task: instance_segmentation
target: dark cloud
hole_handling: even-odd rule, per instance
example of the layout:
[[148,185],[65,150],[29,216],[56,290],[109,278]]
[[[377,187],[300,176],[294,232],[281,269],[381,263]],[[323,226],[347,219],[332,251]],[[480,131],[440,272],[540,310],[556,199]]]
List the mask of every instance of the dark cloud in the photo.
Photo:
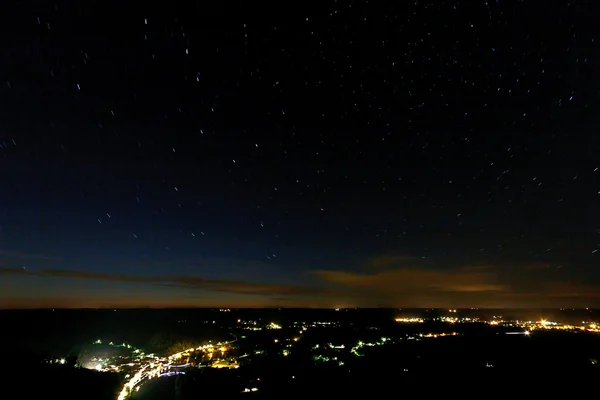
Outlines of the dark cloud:
[[27,270],[23,268],[14,268],[0,267],[0,275],[12,275],[41,277],[81,279],[112,282],[151,284],[162,286],[175,287],[192,290],[202,290],[249,295],[270,296],[280,297],[285,296],[295,296],[318,295],[323,292],[317,288],[300,286],[259,283],[235,280],[228,280],[210,279],[194,276],[171,275],[159,276],[136,275],[78,271],[74,270],[54,269]]
[[600,285],[572,278],[574,275],[566,276],[561,269],[554,268],[543,263],[529,263],[498,266],[494,265],[449,267],[443,267],[411,257],[395,256],[379,256],[366,263],[363,272],[352,272],[345,270],[322,270],[313,272],[317,278],[329,284],[350,299],[359,304],[380,305],[403,307],[536,307],[557,306],[576,307],[600,304]]
[[600,305],[600,285],[585,280],[575,274],[568,275],[564,268],[557,269],[542,263],[530,263],[503,265],[466,266],[447,268],[430,261],[401,256],[382,256],[366,261],[360,271],[341,269],[312,271],[319,285],[311,286],[275,284],[229,279],[210,279],[198,276],[180,275],[139,275],[90,272],[61,269],[30,269],[0,267],[0,275],[79,279],[112,282],[134,283],[181,289],[191,295],[198,294],[202,291],[250,296],[263,305],[283,305],[299,307],[362,307],[382,306],[401,307],[580,307]]
[[350,297],[356,298],[369,299],[383,305],[398,306],[414,306],[431,307],[435,304],[442,305],[453,304],[459,297],[467,297],[471,299],[508,290],[506,286],[498,282],[492,269],[488,267],[467,267],[449,270],[419,268],[415,267],[392,268],[373,273],[360,273],[341,271],[315,271],[316,276],[334,286],[344,288]]

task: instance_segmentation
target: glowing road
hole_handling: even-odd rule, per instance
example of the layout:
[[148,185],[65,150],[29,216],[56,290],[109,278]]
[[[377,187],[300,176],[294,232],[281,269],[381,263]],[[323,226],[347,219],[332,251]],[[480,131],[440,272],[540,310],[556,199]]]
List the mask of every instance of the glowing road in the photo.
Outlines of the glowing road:
[[139,370],[126,382],[119,394],[118,400],[126,400],[131,393],[139,390],[145,383],[151,379],[166,376],[171,376],[183,373],[174,371],[162,372],[172,368],[183,368],[191,364],[180,364],[178,361],[185,355],[195,352],[207,352],[211,353],[218,349],[222,352],[226,351],[228,345],[236,341],[237,339],[232,341],[217,343],[216,345],[208,344],[194,348],[187,349],[183,351],[161,358],[150,359],[140,366]]

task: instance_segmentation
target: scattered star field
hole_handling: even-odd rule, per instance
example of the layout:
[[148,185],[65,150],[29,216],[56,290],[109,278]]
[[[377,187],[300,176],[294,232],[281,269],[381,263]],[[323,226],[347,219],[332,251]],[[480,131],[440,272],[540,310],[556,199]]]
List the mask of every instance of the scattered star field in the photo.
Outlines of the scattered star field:
[[599,10],[594,2],[574,1],[543,5],[532,1],[494,0],[474,3],[458,1],[398,2],[322,1],[313,5],[238,2],[194,2],[137,6],[124,2],[8,2],[0,7],[5,30],[0,53],[0,308],[100,307],[600,307],[600,156],[600,35],[593,17]]

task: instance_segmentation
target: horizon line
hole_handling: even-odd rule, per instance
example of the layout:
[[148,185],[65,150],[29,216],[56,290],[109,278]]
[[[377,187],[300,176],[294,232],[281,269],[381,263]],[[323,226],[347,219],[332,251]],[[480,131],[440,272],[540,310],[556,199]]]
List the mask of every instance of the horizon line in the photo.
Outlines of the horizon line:
[[54,311],[77,310],[101,310],[105,311],[130,310],[229,310],[324,310],[338,311],[347,310],[448,310],[513,310],[557,310],[561,311],[572,310],[596,310],[596,308],[590,307],[533,307],[529,308],[525,307],[336,307],[238,307],[229,307],[225,306],[219,307],[174,306],[172,307],[153,307],[141,306],[139,307],[35,307],[13,308],[0,308],[0,311]]

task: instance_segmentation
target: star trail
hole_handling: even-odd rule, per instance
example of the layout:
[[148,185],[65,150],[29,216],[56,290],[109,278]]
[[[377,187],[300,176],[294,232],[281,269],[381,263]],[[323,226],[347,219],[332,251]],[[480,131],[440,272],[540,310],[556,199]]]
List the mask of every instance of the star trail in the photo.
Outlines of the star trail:
[[599,307],[600,275],[597,268],[600,244],[599,34],[593,16],[598,9],[594,2],[573,1],[541,6],[533,1],[498,1],[396,2],[321,1],[313,5],[234,2],[135,5],[125,2],[19,2],[0,5],[5,33],[0,51],[0,308],[112,307]]

